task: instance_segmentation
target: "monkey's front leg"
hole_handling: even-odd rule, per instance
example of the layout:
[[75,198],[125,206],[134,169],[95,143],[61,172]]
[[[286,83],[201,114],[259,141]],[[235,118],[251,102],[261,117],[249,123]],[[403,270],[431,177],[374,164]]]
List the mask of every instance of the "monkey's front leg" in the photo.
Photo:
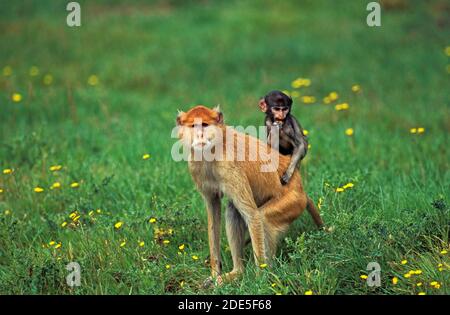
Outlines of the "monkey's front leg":
[[210,255],[211,275],[214,278],[218,277],[221,273],[220,243],[221,214],[220,199],[218,194],[212,194],[205,197],[208,219],[208,235],[210,251]]

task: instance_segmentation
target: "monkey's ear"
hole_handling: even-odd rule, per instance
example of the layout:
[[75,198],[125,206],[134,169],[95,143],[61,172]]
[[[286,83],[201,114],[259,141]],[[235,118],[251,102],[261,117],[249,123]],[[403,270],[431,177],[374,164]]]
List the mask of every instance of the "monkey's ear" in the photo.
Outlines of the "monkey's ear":
[[177,126],[180,126],[181,124],[181,117],[186,114],[184,113],[186,112],[184,112],[180,110],[178,110],[178,112],[176,120]]
[[264,99],[265,98],[261,98],[259,102],[259,108],[260,108],[262,112],[266,113],[267,111],[267,105]]
[[218,124],[223,124],[223,115],[220,109],[220,105],[217,105],[217,106],[213,108],[213,112],[214,110],[217,114],[217,116],[216,120]]

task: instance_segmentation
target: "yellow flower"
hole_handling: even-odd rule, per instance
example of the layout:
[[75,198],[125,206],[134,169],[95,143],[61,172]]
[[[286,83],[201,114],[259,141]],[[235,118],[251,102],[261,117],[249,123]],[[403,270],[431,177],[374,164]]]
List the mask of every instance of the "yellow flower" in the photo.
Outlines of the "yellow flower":
[[12,174],[13,173],[13,169],[10,169],[8,168],[3,170],[3,174],[7,175],[8,174]]
[[53,82],[53,76],[50,74],[46,74],[43,79],[43,83],[46,85],[51,85]]
[[418,134],[423,133],[425,132],[425,128],[424,127],[421,127],[417,128],[417,133],[420,133]]
[[168,263],[165,267],[166,269],[170,269],[171,267],[170,263],[169,265]]
[[53,189],[57,189],[61,188],[61,183],[60,182],[56,182],[49,188]]
[[67,224],[67,223],[65,220],[61,225],[61,227],[65,227]]
[[414,274],[418,275],[422,274],[422,270],[416,270],[415,269]]
[[70,187],[73,188],[77,188],[81,185],[77,182],[74,182],[70,184]]
[[434,287],[436,289],[438,289],[442,286],[440,284],[436,284]]
[[101,209],[97,209],[96,212],[100,214],[102,211]]
[[304,295],[313,295],[313,291],[311,290],[307,290],[309,291],[305,291]]
[[124,242],[121,242],[120,247],[124,247],[126,245],[126,241],[122,241]]
[[163,240],[163,244],[167,244],[166,245],[170,243],[170,240]]
[[421,287],[422,286],[422,282],[418,282],[416,285],[417,287]]
[[146,160],[150,158],[150,154],[144,154],[142,157],[143,160]]
[[49,244],[51,246],[55,245],[57,243],[54,241],[50,241]]
[[320,197],[318,201],[317,208],[320,210],[323,203],[323,198]]
[[276,295],[282,295],[282,293],[281,292],[277,292]]
[[40,193],[44,191],[44,189],[40,187],[35,187],[34,190],[36,193]]
[[262,263],[261,265],[260,263],[260,268],[266,268],[268,265],[266,263]]
[[419,292],[418,295],[426,295],[426,293],[424,292]]
[[10,215],[11,213],[11,211],[9,210],[5,210],[4,213],[6,215]]
[[12,74],[12,68],[9,66],[5,66],[3,69],[3,74],[5,77],[13,75]]
[[92,211],[89,211],[88,215],[91,216],[95,215],[94,214],[94,210],[90,210]]
[[342,187],[342,188],[346,189],[355,187],[354,186],[354,184],[350,182],[351,183],[348,183]]
[[354,84],[356,85],[351,86],[353,87],[351,88],[354,93],[356,93],[360,92],[361,88],[360,85]]
[[352,128],[348,128],[345,130],[345,134],[348,136],[352,136],[354,133],[354,129]]
[[450,46],[447,46],[445,49],[445,54],[450,57]]
[[192,259],[194,260],[198,260],[200,258],[198,256],[194,255],[192,255]]
[[397,277],[393,277],[392,280],[393,285],[396,285],[398,282],[398,278]]
[[364,274],[359,276],[361,277],[360,278],[364,280],[368,278],[368,276]]
[[307,104],[311,104],[316,102],[316,98],[313,96],[304,96],[301,98],[303,103]]
[[335,105],[335,109],[338,111],[346,110],[349,109],[349,104],[347,103],[343,103]]
[[276,283],[272,283],[271,286],[272,287],[274,287],[278,285]]
[[22,95],[19,93],[13,93],[11,97],[12,101],[18,103],[16,102],[20,102],[22,99]]
[[406,259],[404,260],[402,260],[401,263],[403,265],[407,264],[408,262]]
[[180,251],[183,251],[185,249],[185,245],[183,244],[182,244],[178,247]]
[[119,222],[115,223],[114,227],[117,229],[120,229],[122,227],[123,223],[122,221],[117,221]]
[[336,188],[336,192],[343,192],[344,190],[344,188],[338,187],[340,188]]
[[338,93],[336,92],[331,92],[328,96],[330,100],[330,101],[334,101],[338,99],[339,97]]
[[140,243],[139,241],[139,246],[142,247],[146,244],[144,243],[146,242],[142,241]]
[[183,288],[185,284],[185,281],[181,281],[180,283],[180,287]]
[[53,172],[55,171],[58,171],[62,169],[62,166],[60,165],[56,165],[52,166],[48,169]]
[[32,66],[29,71],[29,75],[31,76],[35,76],[39,75],[39,70],[36,66]]
[[90,76],[89,76],[88,80],[88,84],[92,86],[95,86],[99,84],[99,79],[96,75],[92,75]]
[[63,244],[59,243],[53,248],[57,249],[61,247],[63,246],[61,245]]
[[404,275],[405,278],[410,278],[411,277],[411,273],[407,273],[405,274]]
[[326,104],[330,104],[331,102],[330,98],[328,96],[323,98],[323,102]]
[[411,128],[410,131],[410,133],[414,134],[417,133],[417,128]]
[[81,215],[76,215],[78,216],[76,216],[72,219],[75,223],[76,222],[80,219]]
[[434,286],[438,284],[438,282],[437,281],[433,281],[429,283],[431,284],[429,285]]
[[149,223],[153,223],[152,224],[156,222],[157,221],[156,218],[150,218],[149,221]]
[[299,78],[295,80],[290,85],[294,88],[306,87],[310,86],[312,80],[303,78]]
[[0,189],[0,193],[3,193],[4,191],[1,187]]
[[440,251],[440,254],[443,255],[447,254],[448,252],[448,251],[444,249],[445,250]]
[[309,131],[305,129],[304,128],[303,133],[306,137],[309,133]]
[[69,218],[73,219],[73,218],[77,216],[77,211],[72,212],[69,216]]

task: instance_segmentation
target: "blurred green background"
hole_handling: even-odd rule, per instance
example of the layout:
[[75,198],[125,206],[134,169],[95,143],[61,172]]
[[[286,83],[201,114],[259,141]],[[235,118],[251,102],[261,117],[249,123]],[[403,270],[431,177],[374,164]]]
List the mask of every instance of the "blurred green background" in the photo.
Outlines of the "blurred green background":
[[[0,201],[0,294],[42,294],[305,294],[449,294],[449,141],[450,5],[444,0],[423,1],[383,0],[382,5],[382,27],[367,27],[367,1],[278,1],[272,0],[250,1],[80,1],[82,27],[67,27],[66,1],[0,1]],[[307,130],[311,147],[300,169],[307,191],[319,205],[326,224],[334,228],[333,234],[316,231],[308,215],[302,216],[288,233],[273,265],[256,276],[249,245],[246,274],[237,282],[206,290],[201,283],[209,275],[205,212],[202,199],[193,186],[185,163],[173,162],[170,153],[177,109],[186,110],[196,104],[221,105],[227,125],[263,125],[263,116],[257,106],[258,98],[273,89],[287,90],[294,98],[293,113]],[[65,284],[66,263],[77,260],[82,268],[82,286],[72,289]],[[372,288],[365,285],[366,265],[375,260],[382,266],[382,287]],[[222,252],[224,271],[231,270],[231,256],[223,235]],[[291,82],[300,77],[310,79],[311,85],[294,89]],[[323,100],[333,91],[339,98],[331,103]],[[354,183],[353,188],[335,192],[346,183]],[[349,109],[338,110],[343,103]]]

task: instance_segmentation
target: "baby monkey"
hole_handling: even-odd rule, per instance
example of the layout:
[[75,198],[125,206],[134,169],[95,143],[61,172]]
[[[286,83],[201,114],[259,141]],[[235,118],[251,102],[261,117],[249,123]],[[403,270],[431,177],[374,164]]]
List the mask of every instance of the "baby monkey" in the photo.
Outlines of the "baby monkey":
[[267,94],[264,98],[260,99],[259,104],[260,109],[266,114],[265,123],[267,130],[268,142],[270,143],[272,136],[271,131],[274,126],[278,128],[279,136],[279,152],[284,155],[292,155],[290,163],[286,171],[281,178],[281,183],[284,185],[288,183],[292,176],[298,164],[306,155],[308,147],[308,143],[301,126],[294,116],[290,114],[292,103],[292,98],[280,91],[276,90]]

